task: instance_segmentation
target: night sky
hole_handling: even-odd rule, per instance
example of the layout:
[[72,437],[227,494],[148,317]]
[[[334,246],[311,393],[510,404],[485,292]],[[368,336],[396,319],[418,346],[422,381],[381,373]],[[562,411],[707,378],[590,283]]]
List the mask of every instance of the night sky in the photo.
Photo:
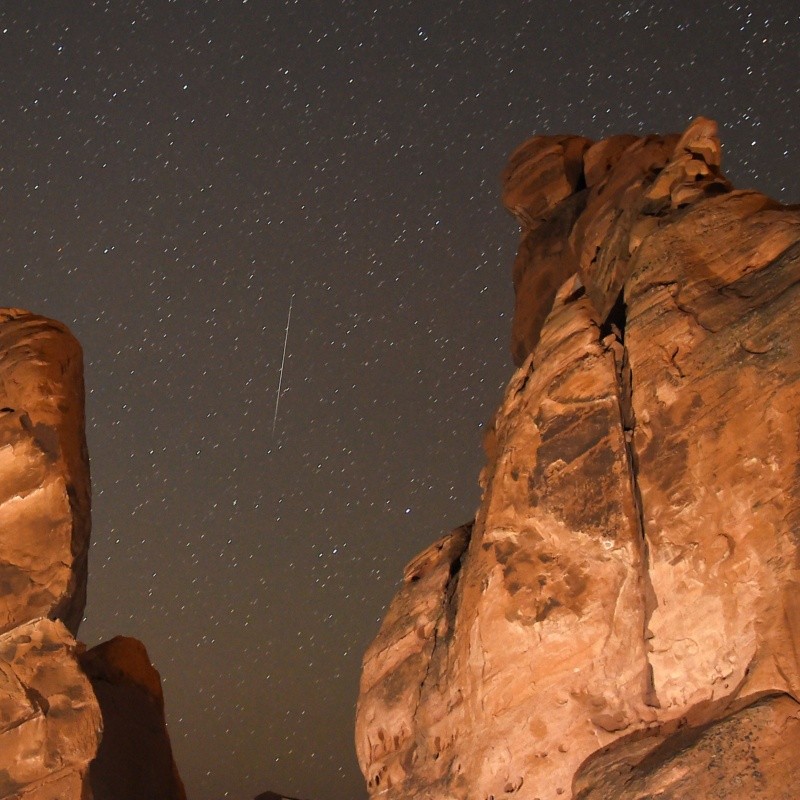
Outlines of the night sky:
[[[351,740],[360,661],[409,559],[443,533],[474,516],[483,429],[510,374],[511,267],[518,237],[516,224],[499,206],[499,175],[511,150],[535,133],[608,134],[679,131],[698,113],[720,122],[726,171],[738,186],[758,188],[787,203],[800,201],[800,11],[797,0],[745,2],[554,0],[550,2],[401,2],[245,0],[241,2],[20,2],[0,2],[0,216],[2,220],[0,301],[63,320],[83,343],[86,361],[87,425],[94,491],[89,600],[80,637],[90,645],[121,633],[142,638],[163,678],[172,743],[190,800],[249,800],[267,789],[311,800],[361,800],[365,795]],[[277,418],[275,412],[289,302],[292,310]]]

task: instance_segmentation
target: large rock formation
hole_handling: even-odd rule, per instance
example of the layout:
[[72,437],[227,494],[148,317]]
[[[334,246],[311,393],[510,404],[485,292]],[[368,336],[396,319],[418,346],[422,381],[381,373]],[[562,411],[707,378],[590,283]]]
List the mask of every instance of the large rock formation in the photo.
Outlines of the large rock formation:
[[516,151],[505,174],[504,201],[524,230],[514,272],[516,299],[512,349],[518,366],[486,438],[487,465],[481,476],[484,495],[476,520],[436,543],[410,564],[376,640],[365,655],[355,742],[371,795],[394,799],[540,800],[634,798],[800,798],[800,447],[800,209],[784,207],[756,192],[734,190],[720,174],[720,149],[714,123],[698,118],[681,137],[616,137],[596,143],[577,137],[536,137]]
[[173,763],[165,726],[159,676],[150,664],[143,646],[134,640],[113,640],[87,653],[75,637],[85,606],[90,518],[89,468],[84,429],[84,396],[81,347],[62,324],[15,309],[0,309],[0,798],[34,800],[120,800],[126,797],[186,800]]
[[36,617],[60,618],[75,636],[86,601],[87,562],[90,528],[90,481],[84,429],[84,396],[81,346],[62,324],[18,309],[1,309],[0,314],[0,531],[0,633]]
[[77,663],[78,645],[74,638],[85,606],[90,516],[90,483],[84,431],[82,358],[80,346],[63,325],[15,308],[0,310],[0,554],[0,797],[51,798],[83,798],[88,781],[88,765],[98,749],[101,727],[100,710],[88,680]]

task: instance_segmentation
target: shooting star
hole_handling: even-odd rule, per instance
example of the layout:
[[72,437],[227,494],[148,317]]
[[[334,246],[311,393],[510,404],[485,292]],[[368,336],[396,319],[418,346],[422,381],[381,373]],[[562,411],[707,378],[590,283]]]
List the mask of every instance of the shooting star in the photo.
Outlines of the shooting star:
[[273,436],[275,432],[281,394],[282,378],[284,370],[288,340],[294,294],[291,295],[290,300],[285,331],[285,335],[282,358],[279,374],[279,381],[277,393],[273,421],[272,432]]

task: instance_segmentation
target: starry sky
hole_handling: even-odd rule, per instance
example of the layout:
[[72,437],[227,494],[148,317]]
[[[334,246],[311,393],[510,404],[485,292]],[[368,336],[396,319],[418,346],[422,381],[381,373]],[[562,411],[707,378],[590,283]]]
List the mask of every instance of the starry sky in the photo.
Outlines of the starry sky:
[[679,131],[700,112],[720,121],[728,177],[787,202],[800,201],[800,10],[796,0],[670,0],[401,1],[182,0],[42,3],[0,2],[0,302],[61,319],[85,347],[88,434],[94,494],[89,600],[80,637],[90,645],[120,633],[142,638],[163,678],[171,737],[190,800],[250,800],[265,789],[311,800],[359,800],[366,796],[353,753],[353,717],[361,659],[408,560],[444,532],[471,518],[477,506],[481,432],[510,376],[511,267],[518,237],[515,222],[499,206],[499,175],[511,150],[535,132],[590,135]]

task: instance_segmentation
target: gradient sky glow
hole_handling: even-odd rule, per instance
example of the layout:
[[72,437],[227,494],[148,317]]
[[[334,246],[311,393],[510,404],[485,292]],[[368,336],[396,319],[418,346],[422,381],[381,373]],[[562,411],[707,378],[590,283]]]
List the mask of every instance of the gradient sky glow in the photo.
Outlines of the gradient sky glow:
[[[0,3],[0,203],[2,267],[0,302],[64,320],[84,344],[88,433],[94,486],[94,527],[88,605],[80,637],[90,645],[120,633],[142,638],[163,677],[172,741],[190,800],[248,800],[267,789],[310,800],[357,800],[366,796],[352,746],[353,713],[361,659],[408,560],[444,532],[474,516],[482,429],[512,372],[508,351],[516,225],[499,207],[499,175],[511,150],[534,133],[575,133],[597,138],[615,133],[679,131],[698,113],[720,122],[726,173],[739,187],[754,186],[787,203],[800,201],[800,9],[796,0],[721,2],[630,0],[407,2],[283,0],[40,3]],[[275,433],[272,426],[290,297],[294,298]]]

